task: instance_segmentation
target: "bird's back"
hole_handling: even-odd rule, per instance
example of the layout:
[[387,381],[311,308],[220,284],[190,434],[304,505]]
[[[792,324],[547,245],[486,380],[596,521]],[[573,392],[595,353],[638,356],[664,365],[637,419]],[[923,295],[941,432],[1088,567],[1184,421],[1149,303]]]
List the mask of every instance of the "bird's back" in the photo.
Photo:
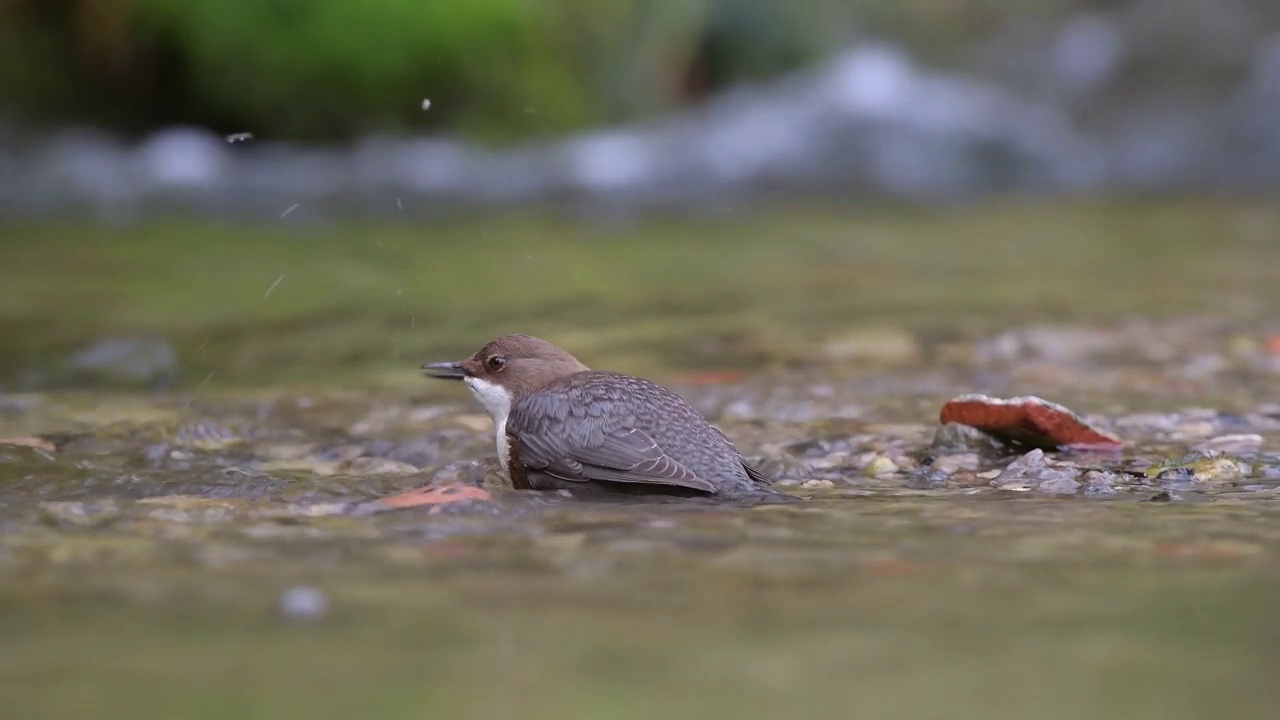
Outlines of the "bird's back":
[[[666,454],[702,479],[716,486],[720,493],[730,495],[754,491],[756,486],[736,448],[695,409],[675,393],[653,382],[623,374],[600,371],[587,371],[560,378],[518,402],[512,411],[513,418],[534,413],[541,415],[540,422],[563,427],[574,426],[574,432],[587,435],[634,428],[648,434]],[[535,422],[539,419],[524,417],[525,422]]]

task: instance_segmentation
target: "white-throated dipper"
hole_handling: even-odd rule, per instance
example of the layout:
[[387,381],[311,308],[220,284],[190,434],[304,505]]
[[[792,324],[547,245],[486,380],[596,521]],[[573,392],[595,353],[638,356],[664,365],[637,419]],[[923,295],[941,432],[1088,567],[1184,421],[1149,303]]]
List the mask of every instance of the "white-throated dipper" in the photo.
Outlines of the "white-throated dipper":
[[558,346],[528,335],[516,334],[496,338],[466,360],[422,365],[428,376],[464,381],[494,422],[499,461],[516,489],[567,489],[593,487],[626,492],[713,496],[723,500],[786,498],[768,488],[770,481],[742,457],[731,441],[677,394],[653,382],[623,374],[592,370]]

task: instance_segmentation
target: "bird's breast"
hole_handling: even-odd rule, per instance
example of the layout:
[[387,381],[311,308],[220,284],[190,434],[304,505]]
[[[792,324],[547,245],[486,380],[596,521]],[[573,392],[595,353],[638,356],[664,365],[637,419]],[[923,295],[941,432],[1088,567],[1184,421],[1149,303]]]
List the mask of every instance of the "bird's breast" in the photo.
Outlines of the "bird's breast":
[[495,423],[495,438],[497,455],[503,471],[509,473],[510,465],[509,455],[510,451],[509,440],[506,431],[507,420],[504,416]]

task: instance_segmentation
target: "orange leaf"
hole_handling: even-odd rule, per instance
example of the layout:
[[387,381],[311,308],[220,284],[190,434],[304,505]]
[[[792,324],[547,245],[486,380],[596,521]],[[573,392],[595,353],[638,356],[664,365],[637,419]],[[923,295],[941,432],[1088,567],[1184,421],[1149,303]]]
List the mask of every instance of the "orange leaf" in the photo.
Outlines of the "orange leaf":
[[940,412],[940,422],[965,424],[1001,439],[1012,439],[1048,449],[1063,447],[1115,448],[1122,444],[1120,439],[1088,425],[1077,415],[1064,407],[1033,396],[1003,399],[973,394],[960,396],[947,402]]
[[369,504],[385,509],[393,509],[442,505],[471,501],[491,501],[491,495],[483,489],[459,483],[452,483],[444,485],[433,485],[415,489],[396,495],[376,500]]

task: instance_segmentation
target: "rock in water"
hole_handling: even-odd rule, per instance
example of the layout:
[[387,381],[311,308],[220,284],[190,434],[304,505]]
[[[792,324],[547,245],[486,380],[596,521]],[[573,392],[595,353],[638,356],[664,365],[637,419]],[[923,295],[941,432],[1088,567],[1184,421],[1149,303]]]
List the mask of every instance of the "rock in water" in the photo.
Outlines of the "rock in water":
[[286,617],[293,620],[316,620],[327,614],[329,607],[328,599],[322,591],[313,587],[297,586],[288,590],[281,595],[279,603],[281,613]]
[[168,385],[175,380],[178,366],[177,354],[172,344],[163,338],[125,336],[104,338],[69,357],[67,363],[75,379],[86,382],[153,387]]

